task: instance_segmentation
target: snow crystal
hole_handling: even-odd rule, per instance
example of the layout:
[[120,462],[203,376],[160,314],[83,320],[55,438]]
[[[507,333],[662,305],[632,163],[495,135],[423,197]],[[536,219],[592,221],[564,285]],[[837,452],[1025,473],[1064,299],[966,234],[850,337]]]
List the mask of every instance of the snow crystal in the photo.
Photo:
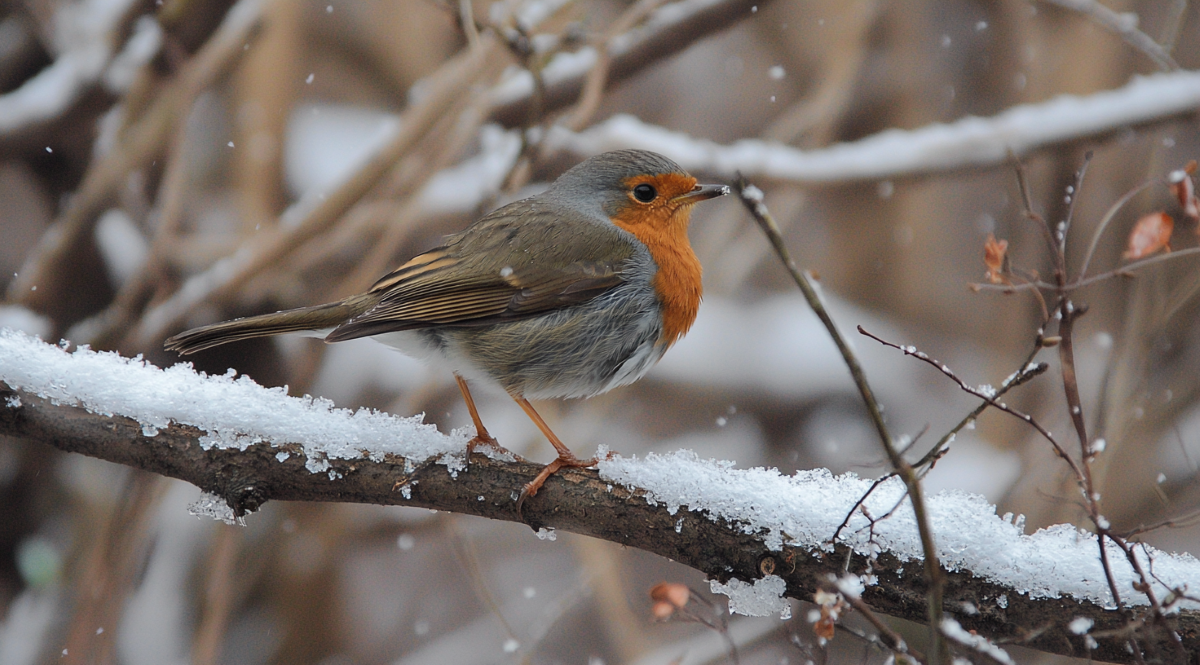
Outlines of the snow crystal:
[[[734,469],[731,461],[702,460],[689,450],[666,454],[649,453],[644,459],[615,456],[597,465],[603,480],[645,489],[645,499],[673,513],[682,508],[729,522],[748,534],[760,534],[766,547],[777,552],[785,545],[829,552],[829,542],[840,524],[873,482],[850,473],[836,476],[826,469],[803,470],[789,476],[767,468]],[[1110,606],[1111,598],[1097,552],[1096,536],[1070,525],[1056,525],[1026,536],[1023,519],[1001,519],[983,496],[950,489],[927,496],[927,507],[941,563],[949,570],[965,570],[1034,598],[1060,597],[1064,594]],[[904,561],[920,561],[923,550],[902,481],[895,478],[881,484],[864,504],[871,515],[884,515],[903,499],[905,503],[888,518],[871,525],[862,512],[855,512],[837,541],[866,556],[881,548]],[[1170,592],[1166,585],[1200,587],[1200,561],[1187,554],[1169,554],[1149,548],[1136,552],[1144,569],[1152,561],[1158,581],[1153,584],[1160,595]],[[1137,575],[1115,544],[1109,543],[1109,557],[1119,588],[1130,589]],[[1144,595],[1131,594],[1129,602],[1147,603]],[[1007,597],[996,601],[1006,607]]]
[[550,528],[545,528],[543,527],[538,530],[535,535],[541,540],[555,541],[557,537],[556,529]]
[[224,522],[231,525],[238,524],[245,526],[244,521],[236,516],[234,511],[224,499],[216,495],[205,492],[199,498],[188,506],[188,513],[196,517],[206,517]]
[[731,578],[727,585],[715,580],[710,580],[711,593],[727,595],[729,599],[729,610],[731,614],[740,614],[748,616],[769,616],[778,612],[782,620],[791,619],[791,605],[783,596],[786,589],[786,583],[780,576],[768,575],[749,584],[736,578]]
[[419,461],[435,457],[455,469],[461,468],[467,435],[462,433],[446,436],[417,417],[404,418],[367,409],[353,411],[336,408],[327,399],[290,397],[285,388],[265,388],[245,376],[236,378],[233,370],[219,377],[197,372],[186,362],[163,370],[139,358],[127,359],[113,353],[92,351],[84,347],[71,352],[10,329],[0,329],[0,380],[14,388],[31,392],[58,404],[76,405],[103,416],[121,414],[139,422],[148,436],[174,423],[194,426],[206,432],[199,441],[203,448],[245,448],[255,443],[302,445],[310,472],[329,472],[330,460],[370,458],[380,462],[388,453]]

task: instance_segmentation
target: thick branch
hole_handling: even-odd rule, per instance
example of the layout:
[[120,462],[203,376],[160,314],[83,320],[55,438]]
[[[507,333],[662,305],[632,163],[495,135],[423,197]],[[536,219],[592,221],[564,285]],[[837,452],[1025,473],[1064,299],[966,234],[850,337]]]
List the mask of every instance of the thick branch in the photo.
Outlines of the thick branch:
[[[181,479],[222,497],[239,512],[255,510],[268,500],[334,501],[423,507],[510,521],[522,521],[514,509],[517,489],[534,477],[540,467],[526,463],[506,463],[475,455],[469,468],[452,477],[443,465],[427,461],[406,475],[406,459],[329,460],[334,475],[307,471],[302,446],[255,444],[243,451],[215,448],[203,450],[198,441],[204,433],[195,427],[173,425],[148,438],[136,421],[121,416],[105,417],[80,408],[55,405],[30,393],[0,387],[0,434],[42,441],[68,452],[75,452]],[[714,578],[752,580],[770,572],[786,579],[790,596],[807,600],[829,573],[840,574],[848,559],[851,572],[865,573],[868,562],[841,546],[826,554],[788,547],[776,553],[768,550],[760,537],[743,533],[740,527],[685,510],[672,515],[665,506],[647,504],[640,491],[607,484],[593,469],[569,469],[553,476],[535,498],[525,502],[524,521],[532,527],[558,528],[635,547],[684,563]],[[1094,620],[1093,634],[1111,632],[1090,655],[1103,661],[1134,662],[1133,656],[1124,650],[1124,618],[1095,604],[1067,599],[1034,599],[963,571],[946,573],[945,606],[963,626],[995,639],[1006,639],[1049,652],[1085,656],[1084,637],[1071,633],[1066,626],[1076,616]],[[879,583],[867,588],[862,598],[880,612],[919,622],[927,616],[922,570],[885,552],[869,566]],[[1200,612],[1188,610],[1172,618],[1187,652],[1200,655]],[[1141,643],[1169,654],[1163,637],[1141,634]],[[397,486],[399,480],[412,490],[408,499]],[[282,462],[275,456],[284,450],[292,454]],[[1200,656],[1193,655],[1189,663],[1200,664]]]

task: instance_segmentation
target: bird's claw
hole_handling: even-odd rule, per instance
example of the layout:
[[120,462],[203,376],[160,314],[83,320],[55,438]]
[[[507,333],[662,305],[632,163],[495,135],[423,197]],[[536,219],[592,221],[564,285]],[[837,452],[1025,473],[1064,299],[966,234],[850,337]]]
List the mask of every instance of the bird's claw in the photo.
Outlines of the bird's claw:
[[548,478],[563,468],[583,468],[595,466],[600,460],[595,457],[586,460],[580,459],[572,455],[561,455],[545,466],[536,477],[522,488],[516,503],[516,510],[519,517],[524,521],[523,506],[527,498],[535,496]]

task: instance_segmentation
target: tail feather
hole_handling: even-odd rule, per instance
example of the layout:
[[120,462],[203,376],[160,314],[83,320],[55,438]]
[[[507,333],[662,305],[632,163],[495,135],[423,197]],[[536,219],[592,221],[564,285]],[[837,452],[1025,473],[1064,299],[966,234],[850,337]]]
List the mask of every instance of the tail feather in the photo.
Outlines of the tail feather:
[[333,328],[361,312],[361,307],[345,302],[340,302],[236,319],[191,329],[165,340],[164,349],[187,355],[232,342],[293,332],[312,331]]

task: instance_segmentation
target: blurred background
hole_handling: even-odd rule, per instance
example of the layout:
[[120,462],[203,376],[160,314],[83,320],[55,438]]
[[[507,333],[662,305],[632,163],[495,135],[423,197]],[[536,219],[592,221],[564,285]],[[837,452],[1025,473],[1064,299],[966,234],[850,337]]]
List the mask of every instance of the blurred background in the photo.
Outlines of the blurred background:
[[[813,151],[892,129],[910,130],[1072,95],[1091,95],[1167,68],[1102,25],[1102,16],[1021,0],[935,2],[710,0],[705,2],[368,0],[4,0],[0,15],[0,285],[8,289],[0,325],[171,365],[161,340],[185,327],[344,297],[498,205],[536,192],[587,154],[542,141],[551,125],[568,136],[626,113],[647,124],[720,145],[753,138]],[[693,622],[654,623],[647,590],[658,581],[683,582],[708,597],[701,574],[647,554],[568,533],[540,541],[526,526],[397,507],[270,503],[240,528],[191,517],[196,487],[0,436],[0,663],[676,663],[731,662],[719,637]],[[581,456],[604,444],[626,455],[691,447],[701,455],[790,471],[814,467],[877,477],[885,462],[843,364],[751,218],[731,196],[696,208],[690,235],[705,269],[705,301],[694,329],[644,381],[590,400],[538,404],[556,432]],[[884,180],[756,178],[800,266],[816,272],[838,323],[919,348],[949,365],[968,385],[998,384],[1023,365],[1043,316],[1033,296],[968,289],[983,278],[987,234],[1008,239],[1013,265],[1049,276],[1052,265],[1038,229],[1026,218],[1011,163],[968,169],[921,169]],[[1160,549],[1200,552],[1200,533],[1185,520],[1200,506],[1196,260],[1182,256],[1128,279],[1103,281],[1074,296],[1092,309],[1076,326],[1076,353],[1086,419],[1108,446],[1094,463],[1106,515],[1118,529],[1185,517],[1144,537]],[[196,368],[216,374],[234,368],[263,384],[405,415],[419,413],[446,430],[470,424],[453,380],[368,339],[328,346],[304,338],[231,344],[193,357]],[[1086,151],[1096,152],[1077,200],[1067,255],[1076,270],[1103,215],[1126,191],[1200,157],[1200,121],[1194,111],[1141,126],[1116,126],[1023,155],[1035,211],[1056,222]],[[979,492],[1033,529],[1062,521],[1088,526],[1066,469],[1032,429],[990,412],[961,434],[927,478],[928,488]],[[918,438],[912,454],[921,453],[978,404],[931,367],[852,335],[894,432]],[[798,602],[795,617],[733,620],[741,663],[883,662],[887,655],[844,633],[823,653]],[[1183,69],[1200,67],[1200,6],[1186,0],[1105,3],[1163,47]],[[1097,245],[1092,274],[1117,267],[1135,219],[1160,208],[1179,218],[1174,249],[1196,246],[1195,231],[1161,185],[1132,198]],[[510,399],[482,393],[481,416],[504,446],[547,462],[554,451]],[[1052,371],[1007,398],[1070,442],[1056,352],[1046,351]],[[704,182],[728,180],[726,172],[669,152]],[[1021,662],[1067,662],[1014,648]],[[922,633],[897,622],[913,644]]]

